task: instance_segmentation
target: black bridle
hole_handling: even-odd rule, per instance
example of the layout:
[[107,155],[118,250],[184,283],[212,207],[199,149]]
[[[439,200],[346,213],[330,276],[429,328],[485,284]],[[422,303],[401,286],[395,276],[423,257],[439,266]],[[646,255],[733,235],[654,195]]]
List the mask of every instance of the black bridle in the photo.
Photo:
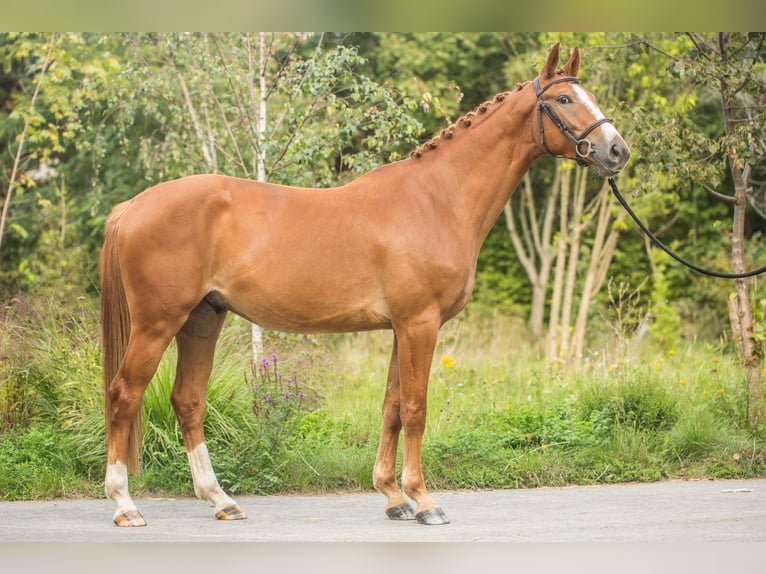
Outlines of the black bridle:
[[543,111],[548,116],[559,130],[575,144],[576,158],[577,165],[586,166],[585,158],[589,157],[594,150],[594,146],[586,137],[595,129],[605,123],[613,123],[613,119],[607,118],[601,118],[590,125],[577,137],[555,111],[549,102],[542,97],[545,92],[554,85],[561,83],[579,83],[578,78],[566,76],[553,80],[541,88],[537,77],[532,81],[538,101],[538,114],[541,143],[549,154],[555,156],[548,146],[545,137],[543,118]]

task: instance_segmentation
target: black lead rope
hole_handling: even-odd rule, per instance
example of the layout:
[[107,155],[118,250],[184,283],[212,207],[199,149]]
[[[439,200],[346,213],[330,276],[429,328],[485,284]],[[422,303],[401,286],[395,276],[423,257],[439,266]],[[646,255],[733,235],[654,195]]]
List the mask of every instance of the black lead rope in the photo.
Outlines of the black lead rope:
[[706,275],[719,278],[734,279],[739,279],[751,277],[766,272],[766,266],[744,273],[725,273],[707,269],[698,266],[682,258],[659,240],[636,215],[618,189],[616,184],[613,178],[608,178],[608,182],[614,194],[622,206],[646,235],[651,239],[654,244],[677,261],[693,270]]

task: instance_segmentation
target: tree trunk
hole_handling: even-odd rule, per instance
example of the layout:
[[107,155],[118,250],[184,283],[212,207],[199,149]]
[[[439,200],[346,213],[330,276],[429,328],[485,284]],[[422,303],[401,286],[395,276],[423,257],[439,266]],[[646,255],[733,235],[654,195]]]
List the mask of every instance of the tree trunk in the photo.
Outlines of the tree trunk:
[[[580,304],[572,335],[569,354],[569,362],[574,362],[582,355],[584,348],[588,314],[594,298],[601,288],[605,280],[609,264],[613,257],[619,235],[619,231],[613,226],[609,229],[612,220],[611,213],[614,201],[605,182],[600,193],[597,204],[598,206],[596,216],[597,222],[596,233],[591,250],[589,267],[581,291]],[[620,217],[624,217],[624,212],[620,210]]]
[[559,240],[557,245],[556,262],[553,285],[545,356],[548,361],[556,361],[558,357],[561,324],[560,320],[563,291],[567,247],[569,239],[568,220],[570,185],[570,175],[567,173],[560,177],[559,193],[561,194],[561,204],[559,222]]
[[[742,362],[746,374],[747,396],[747,422],[750,428],[756,428],[764,418],[763,393],[761,378],[762,349],[753,337],[753,317],[749,289],[749,279],[734,279],[736,310],[734,314],[737,320],[732,322],[733,337],[739,342]],[[731,150],[728,155],[730,173],[734,183],[734,209],[732,233],[732,265],[735,273],[742,273],[746,269],[744,244],[745,228],[745,216],[747,204],[748,182],[745,174],[751,173],[748,165]],[[734,94],[731,93],[726,77],[720,75],[719,82],[725,133],[727,137],[734,137],[735,123],[732,111]],[[728,33],[719,33],[720,58],[724,64],[728,62]]]
[[560,176],[558,169],[552,185],[548,190],[544,206],[541,226],[537,214],[531,179],[527,173],[523,180],[523,188],[519,190],[520,202],[518,217],[521,223],[521,234],[518,230],[516,223],[516,214],[511,200],[506,204],[504,209],[506,224],[513,247],[528,276],[532,289],[532,299],[529,318],[530,330],[535,337],[543,336],[545,305],[549,279],[554,257],[551,241],[557,201]]
[[[265,32],[259,32],[258,45],[259,58],[258,73],[259,85],[256,114],[257,122],[256,177],[257,181],[266,181],[265,154],[265,138],[267,106],[267,90]],[[253,322],[251,329],[251,341],[252,361],[255,365],[263,355],[263,329]]]
[[587,182],[587,174],[586,170],[580,170],[575,177],[575,183],[573,207],[571,222],[572,229],[566,266],[566,278],[564,288],[560,322],[561,328],[560,333],[561,337],[557,356],[565,360],[570,359],[571,318],[574,304],[578,262],[580,258],[580,245],[582,233],[585,226],[583,220]]
[[[549,321],[545,349],[546,360],[569,364],[578,361],[584,350],[588,315],[594,299],[606,280],[609,265],[616,249],[620,229],[613,225],[612,209],[614,202],[606,183],[594,198],[586,202],[587,190],[587,172],[583,170],[576,172],[564,171],[560,179],[561,203],[559,236],[556,255]],[[588,251],[583,248],[583,236],[591,224],[596,225],[592,245]],[[587,257],[587,268],[583,281],[578,280],[578,271]],[[575,181],[570,215],[570,187],[573,173]],[[624,219],[624,212],[619,211],[618,220]],[[577,311],[573,320],[576,305]]]
[[[735,321],[732,325],[735,339],[738,341],[747,382],[747,423],[752,428],[757,427],[763,419],[764,413],[761,374],[762,351],[753,336],[753,316],[750,302],[749,285],[749,279],[735,279]],[[745,189],[737,189],[738,185],[735,182],[735,195],[737,199],[734,211],[734,221],[732,237],[732,260],[734,272],[740,273],[745,271],[744,242],[744,214],[746,206]]]

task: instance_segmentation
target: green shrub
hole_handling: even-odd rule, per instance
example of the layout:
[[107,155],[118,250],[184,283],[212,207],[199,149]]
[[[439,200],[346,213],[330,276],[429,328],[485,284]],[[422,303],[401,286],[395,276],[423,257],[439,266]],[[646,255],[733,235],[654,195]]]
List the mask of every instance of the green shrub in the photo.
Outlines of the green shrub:
[[92,490],[84,478],[72,462],[62,434],[54,427],[46,425],[39,425],[24,431],[6,434],[0,442],[0,499],[11,500],[83,495],[92,494]]
[[645,373],[639,373],[634,376],[620,378],[612,382],[588,383],[578,397],[577,404],[584,418],[593,421],[597,428],[603,431],[606,427],[627,426],[637,430],[656,431],[667,430],[674,425],[679,415],[678,399],[667,389],[668,385],[649,376]]
[[667,435],[668,439],[667,446],[671,455],[680,459],[707,458],[730,445],[730,430],[727,425],[720,420],[708,409],[700,408],[691,411],[677,423]]

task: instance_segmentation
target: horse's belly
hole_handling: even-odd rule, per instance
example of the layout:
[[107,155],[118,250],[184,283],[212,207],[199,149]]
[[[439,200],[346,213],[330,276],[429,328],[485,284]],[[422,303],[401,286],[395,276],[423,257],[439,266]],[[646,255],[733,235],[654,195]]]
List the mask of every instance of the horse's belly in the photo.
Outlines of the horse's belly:
[[384,301],[369,297],[343,297],[341,293],[332,293],[324,296],[305,291],[285,290],[281,292],[272,293],[265,290],[238,290],[235,294],[222,291],[223,306],[235,313],[265,328],[287,332],[317,333],[322,332],[349,332],[389,328],[391,324]]

